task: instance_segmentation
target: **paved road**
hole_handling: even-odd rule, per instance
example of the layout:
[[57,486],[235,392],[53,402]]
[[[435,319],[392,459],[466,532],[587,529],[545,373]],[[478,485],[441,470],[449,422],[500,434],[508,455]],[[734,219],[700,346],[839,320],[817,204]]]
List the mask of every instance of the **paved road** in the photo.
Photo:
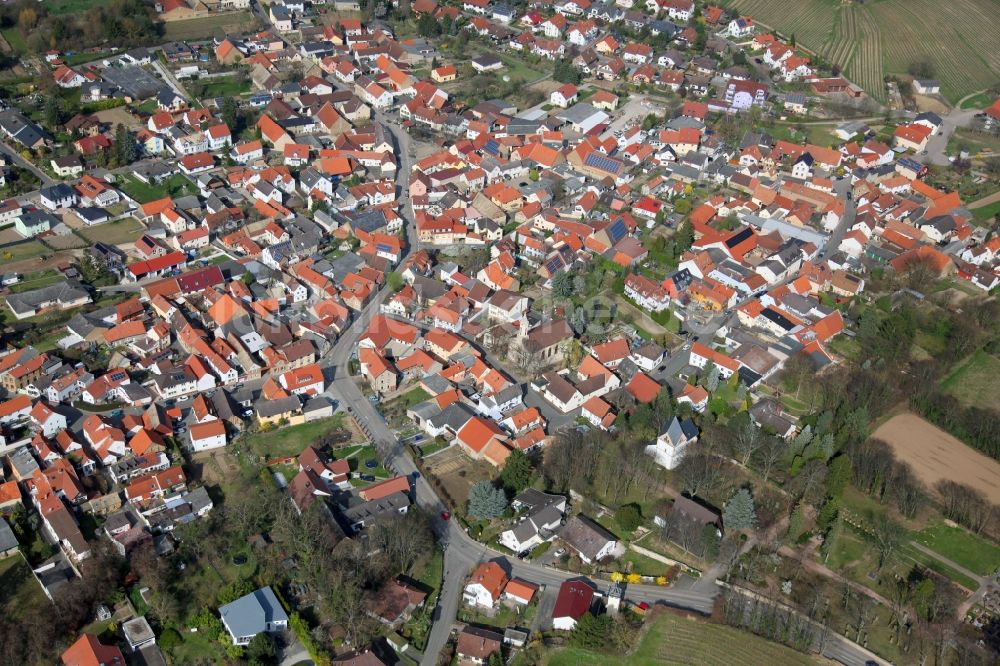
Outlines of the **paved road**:
[[956,106],[947,114],[942,117],[942,126],[939,131],[928,140],[926,154],[919,155],[918,159],[923,162],[935,165],[944,166],[950,165],[946,149],[949,140],[956,128],[969,126],[975,115],[981,111],[977,109],[962,109]]
[[24,159],[15,147],[3,140],[0,144],[0,151],[10,160],[16,165],[21,168],[29,171],[39,178],[44,186],[52,185],[56,182],[43,171],[29,161]]
[[165,82],[176,94],[189,101],[194,99],[183,87],[173,74],[158,60],[154,59],[152,63],[153,68],[157,71]]

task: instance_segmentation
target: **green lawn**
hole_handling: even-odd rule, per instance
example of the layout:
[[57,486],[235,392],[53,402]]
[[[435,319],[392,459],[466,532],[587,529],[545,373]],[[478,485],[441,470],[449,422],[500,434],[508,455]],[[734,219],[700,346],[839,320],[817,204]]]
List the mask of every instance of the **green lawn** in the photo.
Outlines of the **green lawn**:
[[684,617],[670,613],[664,613],[655,618],[633,654],[627,657],[599,653],[577,648],[567,648],[551,654],[547,662],[548,666],[604,666],[608,664],[628,664],[632,666],[658,666],[666,664],[680,664],[702,666],[729,666],[733,664],[772,664],[785,666],[820,664],[820,660],[778,644],[728,626],[713,624],[695,617]]
[[[338,456],[341,457],[348,457],[352,471],[358,473],[371,475],[382,478],[387,478],[393,475],[388,470],[383,467],[377,456],[374,445],[368,445],[361,448],[349,456]],[[378,463],[376,467],[372,468],[365,467],[365,463],[370,460],[374,460]]]
[[409,409],[412,406],[428,400],[432,397],[428,392],[420,387],[418,386],[399,397],[396,402],[405,409]]
[[636,573],[645,576],[665,576],[671,566],[641,554],[629,549],[621,559],[622,565],[622,573],[625,573],[625,563],[632,563],[632,570],[628,573]]
[[942,388],[966,405],[995,409],[1000,408],[1000,395],[996,390],[996,378],[1000,372],[1000,359],[980,349],[973,354],[967,361],[957,367],[942,383]]
[[16,27],[9,27],[0,31],[7,42],[15,53],[24,53],[27,49],[25,40],[19,29]]
[[441,442],[434,440],[425,440],[426,445],[418,447],[422,456],[426,457],[430,455],[446,448],[451,444],[447,441]]
[[911,544],[907,544],[900,550],[899,558],[902,562],[907,563],[911,562],[926,567],[971,591],[975,591],[978,587],[978,582],[937,559],[917,549]]
[[260,432],[250,435],[247,439],[247,445],[253,452],[266,458],[276,458],[296,456],[311,443],[330,432],[342,429],[342,416],[338,415],[333,417],[292,426],[281,427],[264,432]]
[[25,275],[22,281],[8,288],[11,293],[17,293],[42,288],[66,279],[54,270],[45,270]]
[[914,534],[915,540],[963,567],[981,575],[988,575],[1000,567],[1000,547],[959,527],[951,527],[941,522],[932,525]]
[[134,177],[125,177],[120,184],[120,189],[133,199],[142,204],[169,196],[176,197],[198,194],[197,188],[184,174],[176,174],[158,185],[145,184]]
[[508,73],[513,81],[517,79],[527,82],[540,78],[543,74],[539,69],[535,69],[536,65],[532,65],[517,57],[506,53],[498,53],[499,56],[503,62],[506,69],[500,73]]
[[145,231],[145,227],[136,219],[130,217],[83,229],[78,233],[92,243],[99,241],[116,245],[135,242]]
[[993,219],[996,215],[1000,214],[1000,201],[978,208],[970,209],[970,211],[977,222],[987,222]]
[[250,91],[251,87],[251,82],[247,79],[241,79],[235,76],[227,76],[223,77],[214,77],[209,79],[205,79],[198,84],[201,98],[214,97],[236,97],[241,95]]
[[0,247],[0,258],[5,262],[15,262],[38,257],[48,252],[47,248],[38,241],[33,240],[31,241]]
[[32,575],[30,568],[21,555],[17,554],[0,561],[0,610],[11,615],[20,615],[33,607],[46,606],[48,602],[39,585]]
[[49,14],[54,15],[73,14],[86,12],[92,7],[104,4],[108,4],[108,0],[48,0],[46,3],[46,9]]
[[109,51],[103,51],[99,52],[79,52],[75,53],[71,56],[68,56],[63,59],[67,66],[76,66],[84,63],[88,63],[109,58],[115,55],[115,54]]
[[985,109],[993,103],[995,99],[994,97],[985,93],[980,93],[970,97],[961,103],[961,109],[969,109],[973,108],[980,109]]

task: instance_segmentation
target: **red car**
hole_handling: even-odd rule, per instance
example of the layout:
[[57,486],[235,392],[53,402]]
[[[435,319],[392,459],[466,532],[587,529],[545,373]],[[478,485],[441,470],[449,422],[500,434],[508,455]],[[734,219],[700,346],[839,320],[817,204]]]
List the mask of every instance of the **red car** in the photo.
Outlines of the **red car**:
[[440,515],[441,519],[445,521],[447,521],[450,519],[451,515],[449,511],[442,511]]

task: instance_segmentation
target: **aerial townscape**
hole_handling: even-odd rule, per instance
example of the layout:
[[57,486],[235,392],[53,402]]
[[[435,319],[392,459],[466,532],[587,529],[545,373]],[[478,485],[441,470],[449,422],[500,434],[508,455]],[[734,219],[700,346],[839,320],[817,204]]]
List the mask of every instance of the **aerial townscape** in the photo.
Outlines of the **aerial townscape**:
[[1000,34],[996,0],[846,2],[751,0],[4,0],[0,5],[0,666],[291,666],[868,665],[985,666],[1000,664]]

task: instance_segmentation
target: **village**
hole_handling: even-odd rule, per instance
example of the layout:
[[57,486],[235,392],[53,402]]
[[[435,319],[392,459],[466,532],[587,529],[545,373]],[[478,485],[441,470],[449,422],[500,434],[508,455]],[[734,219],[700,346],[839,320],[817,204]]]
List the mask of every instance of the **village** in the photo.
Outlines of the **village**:
[[[151,11],[166,24],[249,11],[254,30],[84,55],[53,49],[32,59],[36,83],[4,88],[0,118],[3,341],[0,357],[0,572],[40,609],[74,600],[37,639],[3,655],[17,662],[78,664],[253,663],[437,664],[556,663],[564,647],[625,654],[680,612],[843,663],[916,663],[928,627],[954,620],[976,655],[991,648],[975,634],[1000,616],[997,480],[995,408],[964,388],[961,425],[928,386],[960,383],[947,365],[994,356],[993,294],[1000,283],[996,154],[955,143],[1000,136],[1000,98],[982,111],[947,107],[931,79],[907,82],[919,109],[885,110],[832,64],[746,17],[695,0],[493,2],[381,4],[160,0]],[[951,471],[906,449],[926,428],[962,449]],[[890,592],[912,567],[911,588],[925,582],[955,606],[929,614]],[[744,609],[765,599],[797,634],[766,636]],[[984,557],[970,562],[921,537],[946,525]],[[802,597],[802,570],[829,586],[828,611]],[[892,396],[862,378],[879,372],[906,374]],[[842,552],[871,538],[877,557]],[[837,582],[851,600],[834,610]]]

